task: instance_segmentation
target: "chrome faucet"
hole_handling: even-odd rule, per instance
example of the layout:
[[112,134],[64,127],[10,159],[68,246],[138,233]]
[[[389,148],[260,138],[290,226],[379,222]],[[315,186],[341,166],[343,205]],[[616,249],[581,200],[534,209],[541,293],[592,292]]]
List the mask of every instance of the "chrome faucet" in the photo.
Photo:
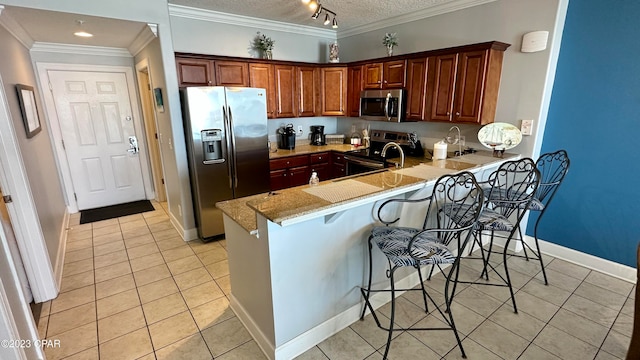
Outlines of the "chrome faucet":
[[[459,149],[458,151],[458,155],[456,156],[462,156],[462,150],[461,133],[459,127],[455,126],[452,126],[449,130],[449,131],[446,138],[447,143],[452,144],[458,144]],[[457,130],[457,137],[453,137],[453,139],[450,135],[452,130],[455,130],[453,129]]]
[[381,152],[381,156],[384,158],[386,156],[386,152],[389,148],[394,147],[395,147],[399,150],[401,157],[401,162],[400,167],[402,168],[404,167],[405,157],[404,153],[401,147],[397,143],[393,142],[387,142],[389,143],[385,144]]

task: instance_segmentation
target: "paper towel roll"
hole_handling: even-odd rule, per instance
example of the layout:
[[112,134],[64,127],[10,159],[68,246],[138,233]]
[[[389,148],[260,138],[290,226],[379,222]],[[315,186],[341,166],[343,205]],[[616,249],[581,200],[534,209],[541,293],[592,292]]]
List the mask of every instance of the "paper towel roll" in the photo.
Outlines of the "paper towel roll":
[[446,159],[447,155],[447,145],[444,141],[440,141],[440,142],[434,144],[433,156],[432,160],[437,160]]

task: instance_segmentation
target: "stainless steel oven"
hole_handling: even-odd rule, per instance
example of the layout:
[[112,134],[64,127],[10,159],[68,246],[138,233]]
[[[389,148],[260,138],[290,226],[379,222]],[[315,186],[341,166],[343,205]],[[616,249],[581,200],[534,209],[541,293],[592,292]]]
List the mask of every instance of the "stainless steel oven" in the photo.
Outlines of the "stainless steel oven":
[[383,170],[386,166],[386,161],[378,159],[373,159],[362,157],[352,154],[350,155],[346,154],[344,155],[345,167],[345,175],[352,175],[378,170]]

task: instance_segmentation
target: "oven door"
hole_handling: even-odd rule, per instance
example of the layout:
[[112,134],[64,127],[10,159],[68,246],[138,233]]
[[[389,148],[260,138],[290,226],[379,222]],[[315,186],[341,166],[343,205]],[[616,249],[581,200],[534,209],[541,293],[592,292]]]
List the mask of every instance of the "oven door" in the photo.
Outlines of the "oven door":
[[380,161],[346,155],[344,156],[345,166],[345,173],[347,176],[385,169],[385,163]]

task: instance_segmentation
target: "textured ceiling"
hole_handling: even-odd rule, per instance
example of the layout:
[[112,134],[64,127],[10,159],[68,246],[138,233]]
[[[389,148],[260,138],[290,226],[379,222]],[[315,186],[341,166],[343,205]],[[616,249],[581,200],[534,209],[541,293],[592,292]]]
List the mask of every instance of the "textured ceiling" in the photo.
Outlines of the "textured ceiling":
[[[228,13],[303,25],[325,28],[332,28],[329,26],[323,26],[324,14],[316,20],[310,19],[313,12],[299,0],[170,0],[170,4],[180,5]],[[337,14],[338,25],[341,31],[398,16],[408,14],[431,7],[457,1],[454,0],[326,0],[318,0],[321,4]]]
[[[6,6],[2,12],[0,20],[9,18],[23,30],[34,42],[100,46],[119,48],[128,48],[147,24],[143,23],[50,11],[10,6]],[[315,20],[311,18],[313,11],[299,0],[167,0],[172,4],[213,11],[321,28],[331,30],[330,26],[323,26],[324,14]],[[466,2],[474,3],[474,0],[319,0],[322,5],[336,13],[340,32],[403,15],[412,14],[419,11],[444,5]],[[72,35],[78,28],[77,20],[84,20],[84,29],[95,34],[94,38],[84,39]],[[481,2],[486,0],[475,0]]]

